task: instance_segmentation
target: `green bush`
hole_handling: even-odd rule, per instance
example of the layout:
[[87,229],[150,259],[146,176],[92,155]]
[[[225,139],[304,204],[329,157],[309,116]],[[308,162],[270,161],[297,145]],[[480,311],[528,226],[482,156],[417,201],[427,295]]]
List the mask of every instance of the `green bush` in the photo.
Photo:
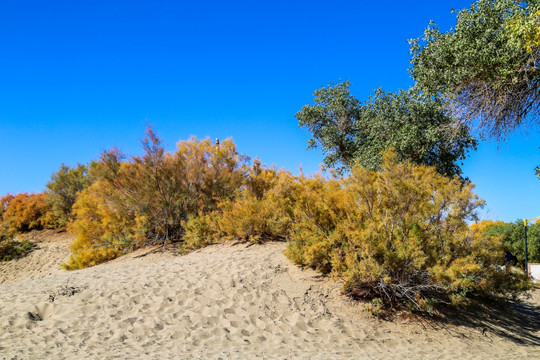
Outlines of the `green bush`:
[[26,239],[19,240],[15,240],[11,237],[3,235],[5,236],[0,236],[0,261],[9,261],[23,256],[30,252],[35,246],[35,244]]
[[72,214],[72,209],[73,205],[77,199],[77,195],[91,184],[91,180],[89,175],[87,166],[80,164],[73,168],[62,164],[58,172],[56,172],[51,176],[51,180],[47,184],[47,201],[50,203],[57,227],[65,227],[69,221],[73,219]]

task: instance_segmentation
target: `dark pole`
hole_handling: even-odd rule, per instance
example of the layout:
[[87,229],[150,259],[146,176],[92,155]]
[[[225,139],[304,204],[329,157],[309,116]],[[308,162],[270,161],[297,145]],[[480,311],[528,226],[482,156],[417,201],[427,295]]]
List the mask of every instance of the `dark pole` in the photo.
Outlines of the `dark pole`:
[[527,221],[525,218],[524,223],[524,242],[525,260],[525,273],[528,277],[528,265],[527,246]]

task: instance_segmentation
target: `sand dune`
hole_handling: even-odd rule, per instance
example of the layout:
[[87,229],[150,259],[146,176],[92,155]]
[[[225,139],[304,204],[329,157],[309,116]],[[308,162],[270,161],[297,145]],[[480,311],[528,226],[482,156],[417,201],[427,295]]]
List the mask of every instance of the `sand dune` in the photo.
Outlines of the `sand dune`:
[[225,244],[210,247],[185,256],[143,250],[106,264],[79,271],[65,272],[49,263],[65,257],[67,249],[58,250],[57,257],[47,254],[47,266],[38,260],[40,251],[44,254],[54,246],[44,242],[35,253],[10,265],[1,264],[0,307],[0,359],[156,359],[197,358],[204,359],[444,359],[477,359],[540,358],[539,296],[505,311],[481,312],[440,322],[415,321],[399,318],[392,322],[371,319],[361,305],[351,303],[339,293],[339,285],[308,270],[304,271],[289,263],[282,253],[284,243],[271,243],[259,246]]
[[66,232],[61,232],[50,230],[45,231],[35,231],[26,235],[28,239],[37,244],[37,249],[33,251],[28,255],[23,258],[14,261],[4,262],[0,262],[0,284],[7,282],[11,282],[44,277],[53,274],[64,273],[59,264],[67,260],[70,254],[69,245],[73,238]]

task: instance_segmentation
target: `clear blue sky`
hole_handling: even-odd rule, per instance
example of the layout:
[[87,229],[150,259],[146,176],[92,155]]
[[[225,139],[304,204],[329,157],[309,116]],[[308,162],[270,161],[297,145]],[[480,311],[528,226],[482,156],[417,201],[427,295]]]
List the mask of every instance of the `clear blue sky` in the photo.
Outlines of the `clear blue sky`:
[[[171,151],[175,143],[190,136],[218,138],[233,137],[241,152],[253,157],[258,156],[265,163],[295,170],[301,165],[305,172],[315,172],[322,161],[321,152],[306,150],[307,131],[298,127],[294,115],[303,105],[311,102],[313,90],[332,82],[348,79],[353,83],[352,91],[360,99],[365,99],[377,86],[392,91],[410,86],[412,82],[407,70],[409,57],[407,38],[420,37],[429,20],[434,19],[445,31],[456,22],[450,9],[468,7],[470,1],[203,1],[45,1],[3,0],[0,5],[0,194],[43,191],[51,175],[62,163],[73,165],[93,160],[104,150],[115,145],[127,153],[137,153],[146,126],[150,123]],[[464,171],[477,185],[477,193],[489,203],[482,216],[508,221],[540,215],[540,182],[534,175],[534,167],[540,164],[540,137],[536,128],[526,136],[516,135],[498,149],[496,143],[485,143],[464,162]]]

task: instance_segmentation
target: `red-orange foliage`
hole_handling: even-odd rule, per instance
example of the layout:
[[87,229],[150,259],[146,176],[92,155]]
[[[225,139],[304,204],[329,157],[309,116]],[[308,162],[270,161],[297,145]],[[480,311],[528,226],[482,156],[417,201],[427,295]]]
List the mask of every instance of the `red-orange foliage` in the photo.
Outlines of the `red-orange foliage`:
[[0,199],[0,210],[1,220],[9,233],[17,233],[54,227],[54,221],[50,206],[46,200],[46,194],[42,193],[36,194],[21,193],[14,196],[9,194]]

